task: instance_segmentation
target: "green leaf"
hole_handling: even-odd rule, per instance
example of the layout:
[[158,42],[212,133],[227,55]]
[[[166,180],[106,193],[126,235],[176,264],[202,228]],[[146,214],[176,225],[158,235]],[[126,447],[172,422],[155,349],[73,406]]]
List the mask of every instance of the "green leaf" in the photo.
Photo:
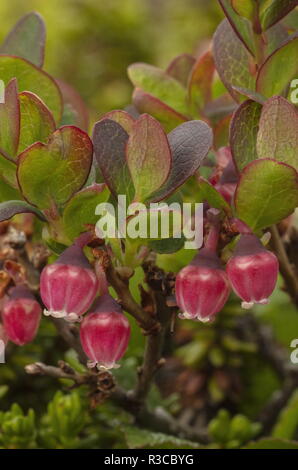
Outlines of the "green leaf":
[[145,429],[141,429],[134,426],[125,426],[121,428],[124,435],[128,448],[133,449],[143,448],[150,449],[191,449],[200,448],[200,445],[193,442],[187,440],[181,439],[168,435],[162,433],[152,432]]
[[139,88],[136,88],[133,93],[133,103],[140,113],[144,113],[152,115],[156,119],[160,122],[166,132],[169,132],[179,125],[188,120],[187,117],[179,113],[161,101],[150,94],[143,91]]
[[50,138],[47,144],[37,142],[20,154],[18,164],[18,179],[23,195],[28,201],[42,209],[48,209],[52,207],[53,203],[59,206],[67,202],[74,193],[81,189],[87,179],[91,167],[92,159],[92,144],[87,134],[83,131],[73,126],[64,126],[53,133]]
[[296,390],[290,398],[288,402],[281,412],[277,420],[272,433],[272,437],[276,438],[287,439],[291,439],[295,438],[296,433],[298,426],[298,391]]
[[257,139],[257,150],[259,158],[272,158],[290,165],[298,170],[298,113],[296,107],[280,96],[275,96],[267,101],[263,107],[259,123],[259,129]]
[[253,230],[257,231],[266,227],[270,226],[279,222],[293,212],[298,205],[298,175],[295,169],[285,164],[269,159],[260,159],[252,162],[245,167],[241,174],[235,195],[235,205],[238,218],[242,220],[250,226]]
[[135,200],[141,202],[146,200],[149,196],[160,188],[167,179],[171,168],[172,162],[171,153],[167,137],[158,121],[145,113],[136,121],[128,140],[126,150],[127,163],[130,171],[136,192],[135,196]]
[[223,197],[216,189],[212,184],[202,177],[199,177],[198,182],[198,192],[196,196],[198,201],[202,202],[207,201],[211,207],[221,210],[223,210],[226,214],[231,215],[231,208],[227,202]]
[[46,221],[46,219],[43,214],[42,212],[41,212],[33,206],[32,206],[24,201],[16,200],[13,200],[9,201],[0,203],[0,222],[7,220],[11,218],[17,214],[26,213],[31,213],[37,216],[40,220],[45,221]]
[[66,205],[63,212],[63,221],[65,228],[65,232],[70,239],[72,240],[79,236],[83,232],[87,230],[87,225],[95,225],[98,220],[98,216],[94,214],[97,205],[108,200],[110,194],[105,184],[95,184],[85,188],[75,194]]
[[273,0],[269,3],[269,7],[263,10],[261,16],[261,23],[264,30],[266,30],[279,21],[297,6],[297,0]]
[[38,67],[42,67],[44,60],[44,54],[46,35],[46,31],[44,22],[41,16],[37,12],[32,12],[22,17],[11,31],[6,38],[3,44],[0,48],[0,54],[7,54],[23,58],[31,62]]
[[49,75],[26,60],[16,57],[4,56],[0,56],[0,76],[6,85],[12,78],[16,78],[18,84],[19,92],[26,91],[30,91],[36,94],[39,98],[43,100],[46,105],[52,112],[56,122],[59,122],[62,112],[62,100],[60,91],[55,81]]
[[216,68],[222,81],[233,97],[237,101],[241,101],[242,97],[237,93],[233,87],[234,86],[250,89],[254,89],[255,85],[255,81],[251,71],[253,66],[254,60],[252,56],[243,45],[226,18],[219,25],[214,35],[213,42],[213,52]]
[[187,86],[189,76],[192,68],[196,61],[196,59],[189,54],[185,53],[174,58],[166,69],[166,73],[174,78],[180,82],[183,86]]
[[186,102],[186,89],[181,84],[181,83],[165,72],[163,70],[148,64],[142,63],[136,63],[129,66],[128,71],[128,75],[134,86],[140,88],[144,91],[151,94],[181,114],[187,114],[188,110]]
[[265,439],[261,439],[258,441],[252,442],[246,445],[243,449],[294,449],[298,450],[298,442],[294,441],[289,441],[280,439],[268,438],[263,438]]
[[259,121],[262,109],[262,105],[252,100],[247,100],[238,107],[232,118],[230,129],[230,145],[234,161],[237,167],[240,171],[250,162],[258,158],[256,144]]
[[298,63],[297,59],[298,49],[298,34],[296,33],[291,36],[284,44],[269,56],[260,68],[258,73],[256,87],[257,92],[269,98],[275,95],[281,95],[285,93],[292,79],[296,78],[298,75]]
[[127,165],[125,152],[128,141],[128,134],[118,122],[110,119],[104,119],[96,123],[94,127],[92,139],[94,145],[95,161],[101,172],[104,180],[108,186],[112,194],[116,197],[121,194],[126,195],[130,202],[134,195],[134,188],[131,176]]
[[255,49],[254,45],[252,29],[250,22],[245,18],[240,17],[235,11],[231,4],[231,0],[218,0],[222,8],[232,27],[239,38],[250,53],[253,54]]
[[213,138],[211,128],[205,122],[198,120],[193,120],[182,124],[168,134],[168,139],[172,156],[172,166],[168,177],[164,185],[150,197],[152,201],[159,201],[166,198],[179,188],[188,178],[192,176],[202,163],[207,155],[212,143]]
[[21,198],[21,195],[18,190],[9,185],[7,182],[1,179],[0,180],[0,202],[3,202],[11,200],[16,200]]
[[188,89],[190,102],[197,110],[203,110],[207,103],[211,101],[212,91],[212,83],[213,77],[215,70],[214,61],[211,52],[207,51],[204,55],[199,58],[193,67],[191,75],[189,81]]
[[42,101],[34,94],[30,92],[24,92],[19,95],[21,119],[20,138],[18,152],[20,153],[35,142],[39,141],[45,143],[49,137],[56,129],[55,122],[52,114]]
[[16,79],[12,79],[7,85],[5,89],[4,98],[4,103],[0,103],[0,152],[3,150],[8,157],[13,158],[17,151],[19,141],[20,123],[20,110],[17,87],[17,83]]
[[260,94],[252,90],[247,89],[242,87],[234,86],[233,85],[233,89],[244,96],[245,96],[250,99],[257,102],[258,103],[263,105],[266,100],[266,98]]

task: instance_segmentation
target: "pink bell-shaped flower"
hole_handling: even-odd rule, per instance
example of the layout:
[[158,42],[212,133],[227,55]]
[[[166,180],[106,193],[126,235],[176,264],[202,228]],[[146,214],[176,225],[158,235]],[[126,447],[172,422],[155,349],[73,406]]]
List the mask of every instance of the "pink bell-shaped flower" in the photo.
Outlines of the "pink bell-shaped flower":
[[228,261],[226,270],[233,289],[238,296],[243,300],[242,305],[243,308],[250,308],[254,303],[263,304],[268,303],[268,298],[272,293],[275,287],[277,280],[279,268],[279,264],[275,255],[271,252],[265,249],[260,240],[253,234],[242,234],[231,259]]
[[83,349],[90,360],[88,364],[89,367],[97,366],[98,368],[107,369],[120,367],[116,363],[125,354],[128,344],[130,336],[130,326],[126,317],[117,303],[109,294],[105,294],[97,300],[92,310],[82,321],[80,329],[80,336]]
[[61,256],[52,264],[45,267],[41,273],[40,284],[40,292],[42,300],[46,308],[43,314],[50,315],[56,318],[63,318],[71,322],[80,320],[80,316],[84,314],[89,308],[95,299],[99,286],[98,280],[95,273],[83,252],[81,244],[77,241],[63,252]]
[[176,278],[176,301],[182,312],[181,318],[194,319],[204,322],[211,321],[214,317],[224,306],[230,294],[230,288],[227,276],[216,253],[207,248],[203,248],[190,264],[182,269],[178,274]]
[[39,304],[35,299],[33,295],[26,286],[17,286],[10,291],[8,300],[4,304],[2,315],[3,326],[5,334],[9,340],[18,345],[21,346],[32,341],[35,337],[39,326],[41,315],[41,308]]

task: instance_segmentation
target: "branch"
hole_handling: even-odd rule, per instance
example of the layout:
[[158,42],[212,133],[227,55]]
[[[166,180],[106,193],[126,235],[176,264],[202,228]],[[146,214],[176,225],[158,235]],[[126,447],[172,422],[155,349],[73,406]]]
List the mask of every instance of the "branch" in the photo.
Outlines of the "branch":
[[126,392],[120,388],[114,386],[112,375],[108,372],[88,372],[85,374],[80,374],[74,371],[69,365],[60,360],[59,367],[50,366],[39,362],[25,366],[27,374],[48,376],[57,379],[65,379],[72,380],[77,386],[84,385],[89,385],[93,393],[101,393],[104,398],[110,397],[114,403],[121,407],[134,416],[138,425],[143,426],[154,431],[162,432],[204,444],[208,442],[207,433],[196,431],[187,426],[183,426],[164,410],[162,408],[158,408],[151,412],[144,407],[141,411],[131,392]]
[[287,255],[285,247],[278,231],[277,226],[271,226],[270,230],[272,238],[271,239],[271,244],[278,259],[279,260],[280,270],[286,285],[286,290],[290,296],[294,304],[298,307],[298,280],[294,270],[291,264]]
[[153,333],[159,330],[160,326],[156,319],[151,316],[141,308],[138,304],[133,298],[131,294],[129,289],[129,285],[128,281],[124,281],[119,275],[112,264],[111,262],[106,270],[106,274],[109,284],[113,287],[117,294],[120,300],[123,309],[133,316],[139,324],[147,334]]

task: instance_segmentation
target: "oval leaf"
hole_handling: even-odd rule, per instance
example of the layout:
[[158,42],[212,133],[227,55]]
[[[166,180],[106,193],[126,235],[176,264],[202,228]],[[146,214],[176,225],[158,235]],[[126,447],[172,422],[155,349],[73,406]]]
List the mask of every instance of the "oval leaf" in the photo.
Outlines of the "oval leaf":
[[273,0],[266,9],[262,12],[261,17],[261,23],[264,30],[269,28],[273,25],[279,21],[285,16],[293,9],[297,6],[297,0]]
[[174,78],[180,82],[183,86],[187,87],[188,80],[191,70],[197,60],[189,54],[185,53],[174,58],[167,68],[166,73]]
[[234,161],[236,166],[240,171],[250,162],[258,158],[256,144],[259,122],[262,109],[262,105],[252,100],[247,100],[238,107],[232,118],[230,129],[230,145]]
[[134,188],[129,170],[127,164],[125,151],[128,140],[128,134],[120,124],[110,119],[105,119],[96,123],[93,132],[93,138],[92,136],[96,161],[103,176],[104,180],[115,197],[119,194],[127,195],[129,200],[131,200],[134,194]]
[[145,200],[154,192],[160,188],[167,179],[171,168],[172,158],[170,149],[167,137],[160,124],[155,119],[144,113],[136,122],[129,137],[126,150],[127,163],[130,171],[136,192],[135,196],[135,200],[140,202]]
[[18,152],[20,153],[25,149],[37,141],[46,142],[48,138],[56,129],[55,122],[52,114],[42,101],[34,94],[30,92],[24,92],[19,95],[21,119],[20,138]]
[[193,67],[188,86],[189,97],[191,104],[195,106],[196,111],[202,110],[205,106],[211,99],[212,81],[215,69],[213,57],[210,51],[207,51],[204,55],[199,58]]
[[17,78],[18,87],[20,92],[25,91],[30,91],[36,94],[41,99],[42,99],[51,111],[56,121],[59,122],[62,111],[62,100],[60,91],[55,81],[50,76],[40,69],[39,69],[31,63],[21,58],[2,55],[0,55],[0,76],[6,85],[13,78]]
[[268,100],[263,107],[259,124],[259,130],[257,138],[257,150],[259,158],[273,158],[279,161],[284,162],[292,166],[298,170],[298,112],[294,105],[290,104],[287,100],[280,96],[276,96]]
[[0,54],[7,54],[17,56],[28,60],[38,67],[42,67],[44,60],[44,54],[46,34],[45,24],[41,16],[35,12],[31,12],[20,19],[18,22],[8,35],[0,49]]
[[211,183],[209,183],[204,177],[199,177],[198,182],[198,200],[202,202],[207,201],[210,207],[218,209],[224,211],[230,217],[232,212],[230,206],[224,198]]
[[104,120],[105,119],[109,119],[116,122],[121,125],[121,126],[129,135],[135,122],[135,120],[128,112],[121,110],[113,110],[111,111],[106,113],[101,117],[100,121]]
[[46,219],[42,212],[41,212],[36,208],[32,206],[24,201],[14,200],[10,200],[12,201],[8,201],[0,203],[0,222],[7,220],[18,214],[27,213],[31,213],[37,216],[41,221],[46,221]]
[[293,212],[298,205],[298,175],[295,169],[285,164],[269,159],[262,159],[254,161],[245,167],[240,177],[235,194],[235,205],[237,213],[237,217],[245,222],[254,230],[259,230],[270,226],[279,222]]
[[212,145],[212,130],[204,121],[194,120],[182,124],[175,129],[168,135],[168,139],[172,155],[172,167],[168,179],[161,189],[150,198],[155,201],[158,201],[166,198],[185,182],[191,176],[192,176],[202,163]]
[[257,92],[261,93],[264,96],[269,98],[275,95],[281,95],[286,91],[292,79],[298,77],[298,63],[297,59],[298,51],[298,32],[289,38],[283,45],[269,56],[259,70],[256,85]]
[[61,80],[56,79],[56,84],[57,83],[62,95],[63,101],[63,115],[61,119],[61,125],[73,125],[77,126],[85,131],[88,131],[89,125],[89,115],[88,110],[81,96],[76,89],[69,84]]
[[251,26],[250,22],[245,19],[240,17],[234,10],[231,4],[231,0],[218,0],[224,12],[236,34],[250,53],[253,54],[254,52],[254,46],[253,35]]
[[221,22],[216,31],[213,40],[213,52],[216,68],[222,81],[233,97],[237,101],[241,101],[241,97],[232,86],[237,86],[249,89],[254,89],[255,83],[251,70],[253,63],[253,58],[238,38],[228,21],[226,19]]
[[165,72],[163,70],[148,64],[142,63],[136,63],[128,66],[128,75],[134,86],[140,88],[144,91],[151,94],[177,111],[183,114],[188,112],[186,101],[186,89],[181,84],[181,83]]
[[42,209],[50,209],[54,203],[59,206],[67,202],[74,193],[82,188],[87,179],[90,169],[92,161],[92,143],[87,134],[78,128],[71,126],[64,126],[53,133],[50,138],[49,142],[45,144],[38,142],[26,149],[19,157],[17,174],[19,183],[24,196],[28,201]]

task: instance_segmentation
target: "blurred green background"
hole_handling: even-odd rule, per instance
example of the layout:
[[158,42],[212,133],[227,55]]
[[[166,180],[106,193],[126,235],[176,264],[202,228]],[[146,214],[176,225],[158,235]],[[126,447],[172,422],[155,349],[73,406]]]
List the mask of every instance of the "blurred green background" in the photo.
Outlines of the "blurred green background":
[[0,40],[2,40],[13,25],[22,15],[33,10],[38,11],[44,18],[47,28],[47,41],[45,70],[57,78],[63,79],[73,85],[80,93],[89,107],[92,122],[105,112],[112,109],[125,107],[129,103],[132,88],[126,74],[127,65],[137,61],[148,62],[164,68],[173,57],[183,52],[198,54],[210,38],[223,15],[216,0],[209,1],[201,0],[111,0],[29,0],[11,0],[0,4],[1,27]]

